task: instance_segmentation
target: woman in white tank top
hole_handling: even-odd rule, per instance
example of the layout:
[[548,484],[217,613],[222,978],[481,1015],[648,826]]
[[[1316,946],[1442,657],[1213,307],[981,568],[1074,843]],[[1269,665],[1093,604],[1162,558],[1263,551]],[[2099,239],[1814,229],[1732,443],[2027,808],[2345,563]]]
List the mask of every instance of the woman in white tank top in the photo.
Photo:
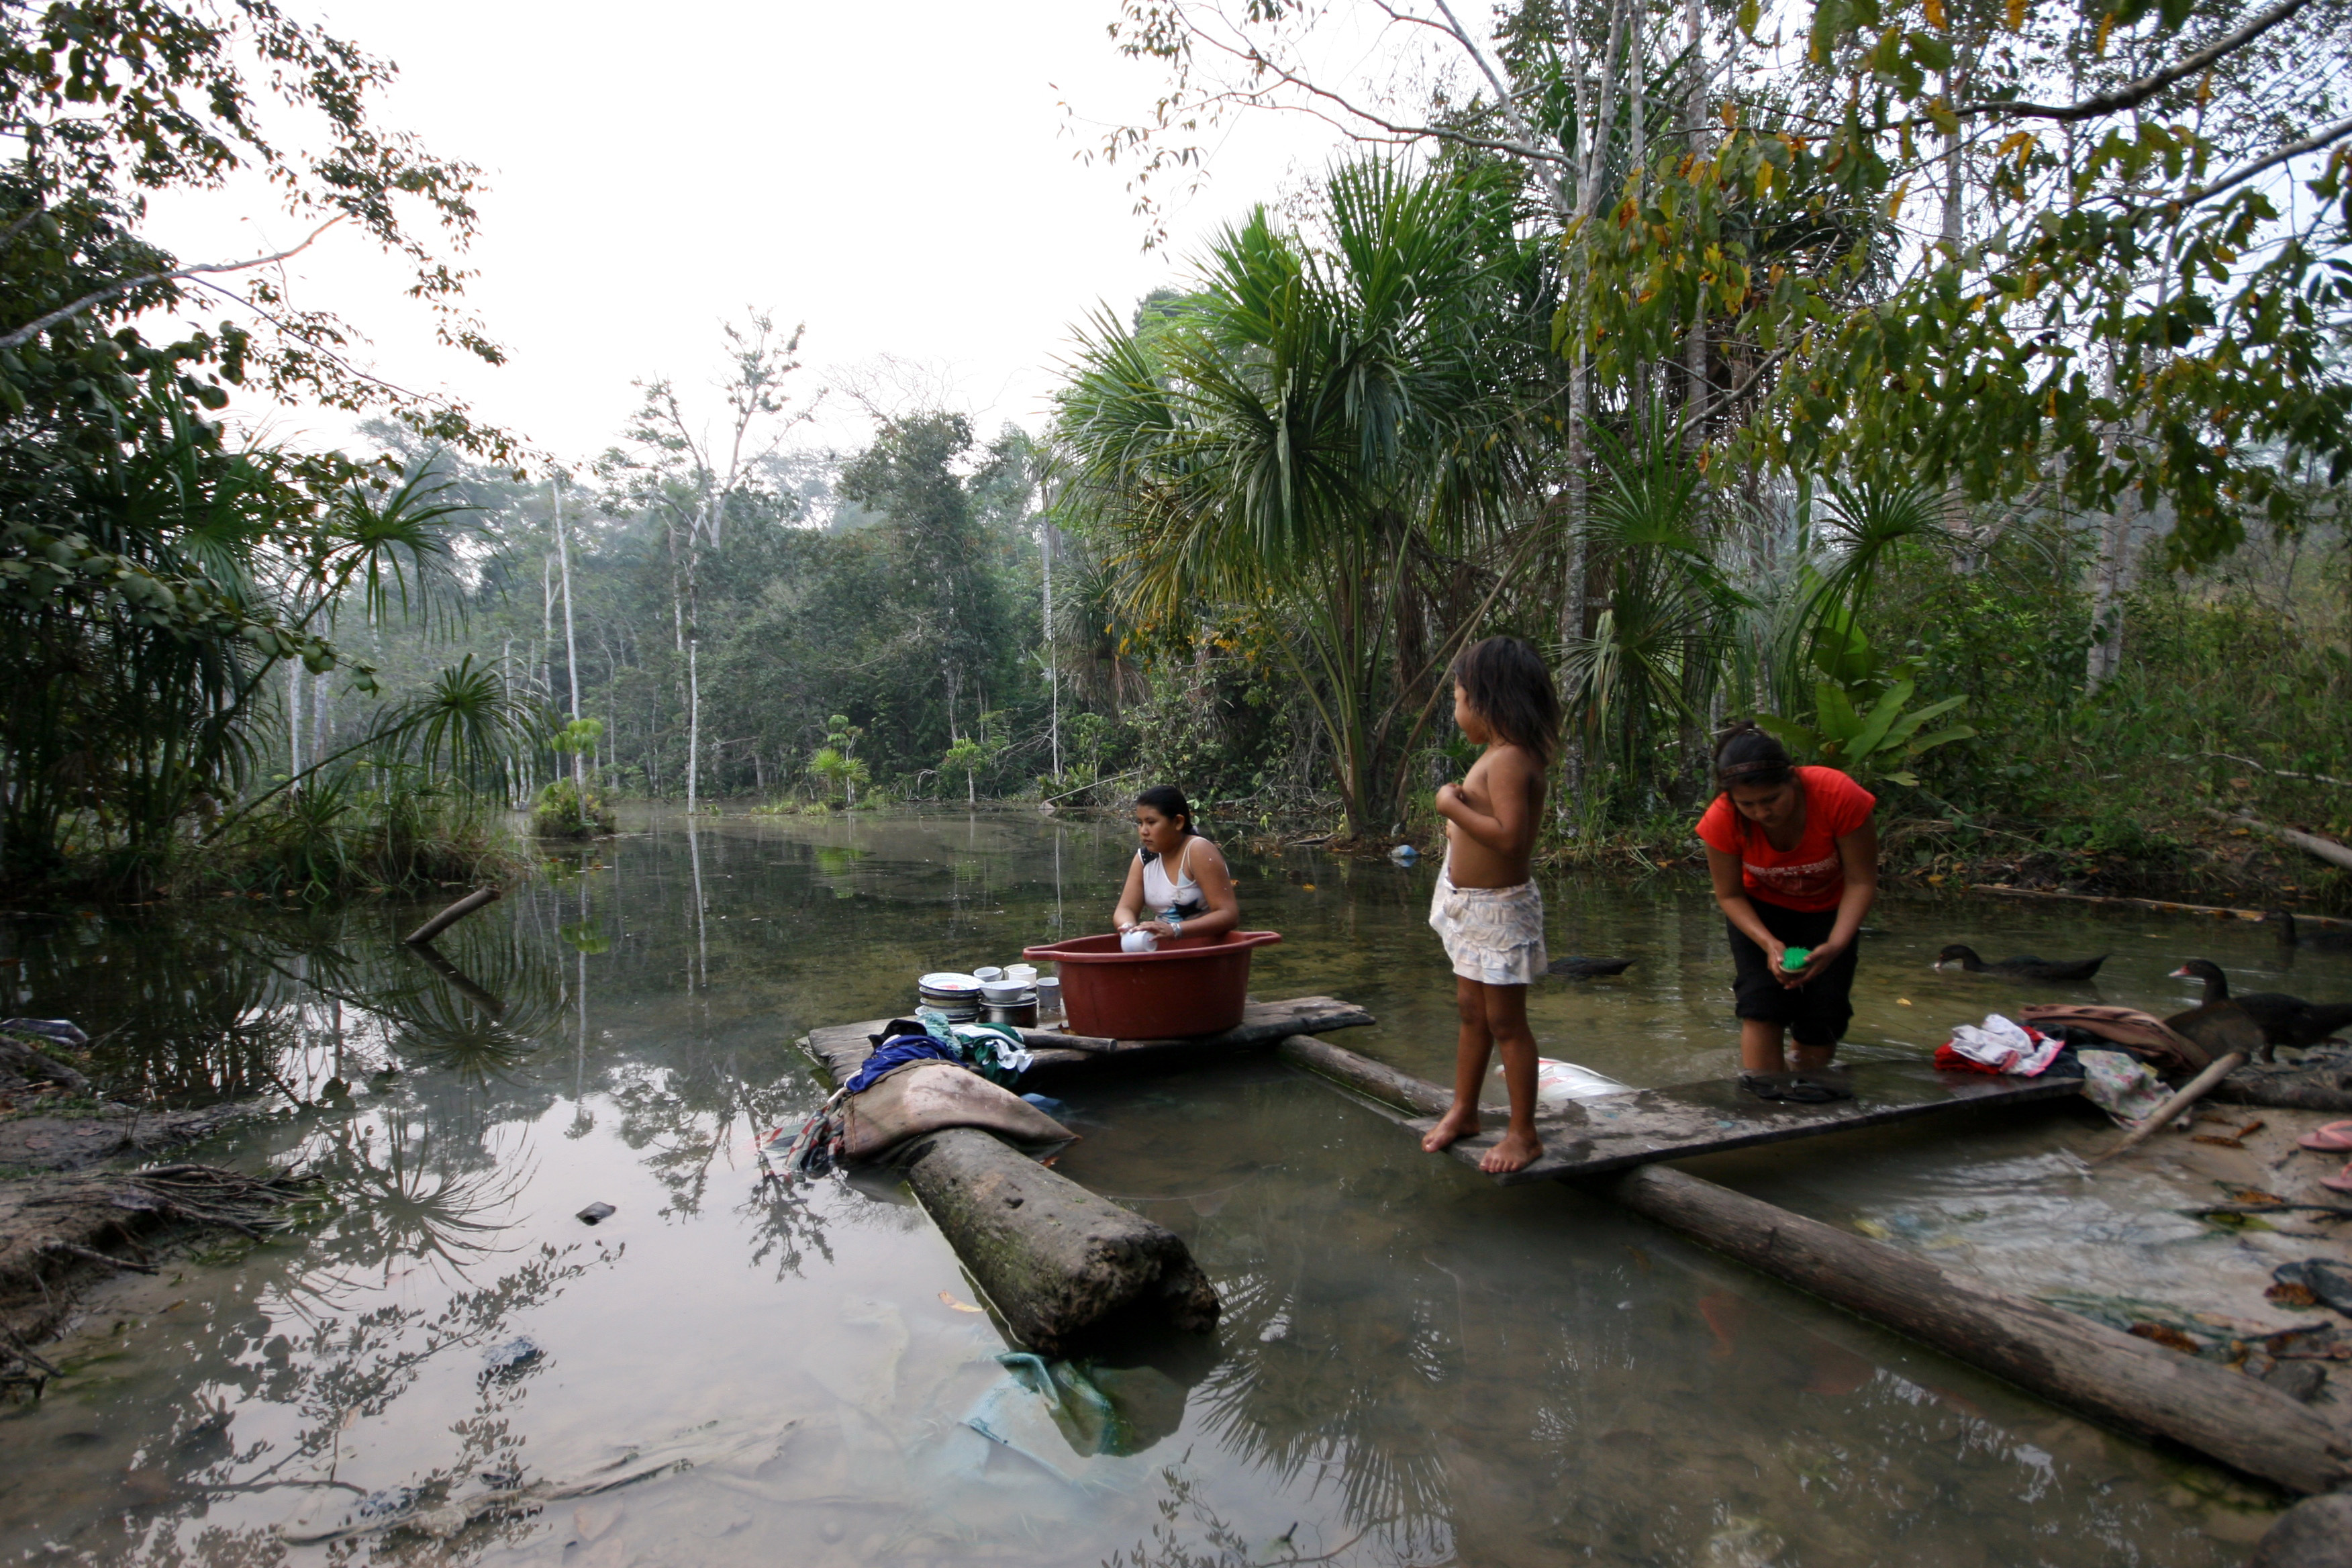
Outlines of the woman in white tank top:
[[1216,847],[1192,830],[1191,811],[1181,793],[1172,785],[1157,785],[1140,792],[1133,807],[1139,839],[1139,854],[1129,866],[1114,920],[1118,931],[1140,928],[1162,939],[1180,936],[1215,937],[1239,927],[1238,903],[1229,869]]

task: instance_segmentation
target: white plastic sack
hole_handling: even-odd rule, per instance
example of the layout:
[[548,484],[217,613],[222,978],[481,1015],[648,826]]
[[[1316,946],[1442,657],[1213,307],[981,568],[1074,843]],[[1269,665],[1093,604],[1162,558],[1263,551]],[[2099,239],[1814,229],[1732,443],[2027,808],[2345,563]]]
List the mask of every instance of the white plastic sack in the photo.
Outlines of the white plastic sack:
[[1599,1098],[1634,1091],[1632,1087],[1571,1062],[1538,1058],[1538,1110],[1556,1112],[1572,1100]]

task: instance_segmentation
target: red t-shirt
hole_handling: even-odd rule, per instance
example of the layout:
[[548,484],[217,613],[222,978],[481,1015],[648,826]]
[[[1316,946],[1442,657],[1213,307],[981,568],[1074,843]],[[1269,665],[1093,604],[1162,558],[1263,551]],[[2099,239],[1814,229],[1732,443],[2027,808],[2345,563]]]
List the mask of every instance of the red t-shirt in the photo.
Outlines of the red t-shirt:
[[1696,835],[1712,848],[1743,858],[1743,887],[1749,897],[1797,910],[1816,912],[1836,909],[1843,896],[1844,877],[1835,841],[1869,821],[1876,797],[1834,768],[1801,765],[1794,773],[1805,795],[1805,824],[1800,841],[1786,852],[1771,847],[1762,829],[1740,816],[1727,794],[1718,795],[1696,824]]

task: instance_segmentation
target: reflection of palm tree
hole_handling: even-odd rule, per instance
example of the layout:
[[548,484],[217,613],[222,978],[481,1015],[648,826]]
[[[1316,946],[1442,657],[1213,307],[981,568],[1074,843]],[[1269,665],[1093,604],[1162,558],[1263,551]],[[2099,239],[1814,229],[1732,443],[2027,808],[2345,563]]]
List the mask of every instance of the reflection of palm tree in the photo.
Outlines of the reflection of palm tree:
[[[313,1249],[337,1264],[383,1270],[386,1283],[403,1260],[427,1262],[465,1280],[468,1267],[517,1247],[496,1244],[507,1223],[504,1214],[535,1173],[536,1161],[509,1155],[485,1163],[472,1142],[446,1152],[436,1142],[429,1121],[394,1113],[379,1121],[347,1122],[323,1134],[337,1141],[310,1152],[307,1163],[335,1201],[338,1219],[331,1231],[314,1240]],[[331,1296],[336,1282],[309,1287],[318,1295]]]
[[1337,1296],[1298,1278],[1277,1279],[1262,1269],[1225,1284],[1221,1337],[1226,1358],[1196,1392],[1195,1404],[1228,1453],[1267,1469],[1286,1486],[1310,1467],[1337,1479],[1352,1524],[1385,1530],[1394,1549],[1412,1559],[1451,1541],[1454,1505],[1439,1434],[1431,1428],[1422,1400],[1428,1384],[1456,1354],[1457,1346],[1437,1327],[1436,1302],[1416,1292],[1407,1318],[1400,1321],[1393,1280],[1380,1291]]

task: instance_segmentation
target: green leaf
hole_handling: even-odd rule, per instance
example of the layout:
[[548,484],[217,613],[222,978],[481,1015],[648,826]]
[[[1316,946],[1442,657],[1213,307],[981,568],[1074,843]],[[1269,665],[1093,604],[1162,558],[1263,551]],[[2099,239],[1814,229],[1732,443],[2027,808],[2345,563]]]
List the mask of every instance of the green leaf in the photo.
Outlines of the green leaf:
[[1848,693],[1841,687],[1829,681],[1816,683],[1817,724],[1826,744],[1842,743],[1853,739],[1862,727],[1862,721]]
[[1738,25],[1745,36],[1753,40],[1759,20],[1759,0],[1741,0],[1738,14]]
[[1874,707],[1853,741],[1847,755],[1857,760],[1866,756],[1877,749],[1914,693],[1915,686],[1907,679],[1895,682]]
[[1759,715],[1756,720],[1757,725],[1801,753],[1814,753],[1821,750],[1821,737],[1813,729],[1796,721],[1774,716]]
[[1907,754],[1915,756],[1949,742],[1976,737],[1979,732],[1972,726],[1963,724],[1947,728],[1913,740],[1906,749]]
[[1925,707],[1906,715],[1888,731],[1882,743],[1890,748],[1903,744],[1923,723],[1961,706],[1966,700],[1965,696],[1956,696]]

